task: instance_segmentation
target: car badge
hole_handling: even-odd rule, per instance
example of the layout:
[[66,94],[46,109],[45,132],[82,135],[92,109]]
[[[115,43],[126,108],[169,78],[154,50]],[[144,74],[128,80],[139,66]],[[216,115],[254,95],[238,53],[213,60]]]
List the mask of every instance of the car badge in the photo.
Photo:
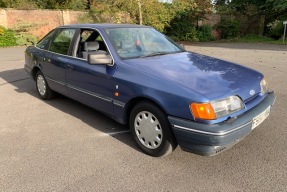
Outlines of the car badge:
[[250,90],[250,94],[252,97],[255,93],[255,90]]

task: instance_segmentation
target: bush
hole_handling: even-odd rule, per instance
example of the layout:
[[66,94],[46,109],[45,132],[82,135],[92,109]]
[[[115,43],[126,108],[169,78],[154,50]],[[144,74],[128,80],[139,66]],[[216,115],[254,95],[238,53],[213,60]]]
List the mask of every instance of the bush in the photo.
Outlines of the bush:
[[212,34],[212,27],[208,25],[204,25],[197,28],[192,24],[191,23],[189,24],[186,22],[177,22],[176,24],[175,22],[168,32],[167,35],[169,35],[173,40],[178,41],[196,41],[194,42],[201,41],[213,41],[216,39],[215,38]]
[[20,33],[15,36],[16,38],[16,44],[19,46],[27,46],[32,45],[37,43],[37,38],[33,35],[26,33]]
[[5,47],[18,45],[16,43],[15,32],[11,30],[8,30],[1,26],[0,27],[0,47]]
[[199,27],[198,26],[197,32],[197,36],[200,42],[201,41],[214,41],[215,39],[215,38],[212,34],[212,27],[209,25],[203,25]]
[[219,24],[217,27],[217,28],[220,32],[221,34],[221,38],[224,39],[229,39],[237,37],[239,32],[239,23],[238,21],[233,19],[231,20],[229,20],[223,19]]
[[12,30],[6,29],[4,27],[0,26],[0,47],[18,46],[25,46],[32,45],[36,43],[37,43],[37,37],[35,37],[35,36],[25,32],[20,32],[16,33],[16,32]]
[[172,37],[174,40],[179,41],[199,41],[198,37],[197,39],[197,34],[196,27],[191,23],[183,21],[179,21],[172,23],[170,27],[168,28],[166,32],[168,36]]
[[284,28],[283,21],[276,21],[272,23],[267,26],[267,31],[266,35],[269,37],[273,38],[273,39],[277,40],[281,38],[284,32]]

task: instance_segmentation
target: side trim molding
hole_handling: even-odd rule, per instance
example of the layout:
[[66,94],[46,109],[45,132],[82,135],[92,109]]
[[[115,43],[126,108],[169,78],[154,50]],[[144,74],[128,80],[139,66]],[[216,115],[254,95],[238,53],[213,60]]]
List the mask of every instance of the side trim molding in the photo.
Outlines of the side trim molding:
[[122,102],[117,100],[113,100],[113,104],[118,106],[124,108],[125,104],[125,103]]
[[82,89],[71,85],[69,84],[67,84],[67,88],[68,87],[77,91],[87,94],[100,99],[104,100],[108,102],[112,102],[113,100],[113,99],[99,94],[85,90]]
[[117,100],[115,100],[112,98],[104,96],[100,94],[88,91],[72,85],[71,84],[67,84],[64,82],[59,81],[46,77],[46,79],[55,83],[57,83],[64,86],[68,86],[67,87],[75,90],[89,95],[108,102],[113,102],[114,105],[124,108],[125,107],[125,103]]
[[55,83],[57,83],[61,85],[66,86],[66,83],[64,82],[59,81],[46,77],[46,79]]

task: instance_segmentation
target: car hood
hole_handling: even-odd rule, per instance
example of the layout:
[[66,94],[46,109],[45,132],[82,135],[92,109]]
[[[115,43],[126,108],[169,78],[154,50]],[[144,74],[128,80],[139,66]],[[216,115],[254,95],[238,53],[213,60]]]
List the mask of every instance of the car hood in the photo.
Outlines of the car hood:
[[198,54],[189,52],[185,52],[181,53],[171,54],[166,55],[124,60],[125,63],[147,73],[175,82],[190,89],[199,93],[204,96],[209,100],[214,100],[224,98],[233,95],[238,95],[244,101],[257,94],[260,92],[260,82],[263,77],[261,73],[253,70],[233,63]]

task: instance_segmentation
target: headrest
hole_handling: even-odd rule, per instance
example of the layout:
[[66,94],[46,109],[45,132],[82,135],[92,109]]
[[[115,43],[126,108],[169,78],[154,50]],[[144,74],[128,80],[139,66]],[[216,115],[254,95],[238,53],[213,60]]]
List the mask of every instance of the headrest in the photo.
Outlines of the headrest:
[[84,46],[84,50],[87,51],[97,51],[99,48],[99,43],[97,41],[93,41],[91,42],[85,42]]

